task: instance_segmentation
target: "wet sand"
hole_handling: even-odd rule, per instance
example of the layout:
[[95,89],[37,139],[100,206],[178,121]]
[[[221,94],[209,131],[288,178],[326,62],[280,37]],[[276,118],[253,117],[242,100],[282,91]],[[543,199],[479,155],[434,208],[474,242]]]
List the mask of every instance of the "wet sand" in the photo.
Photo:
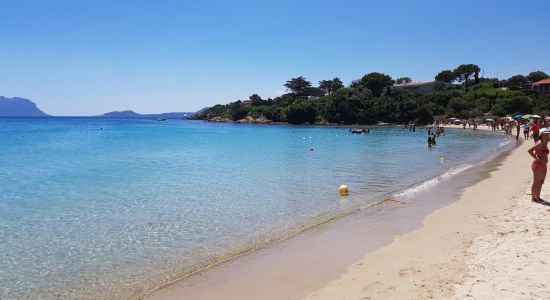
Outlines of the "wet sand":
[[[146,299],[299,299],[308,295],[322,299],[337,299],[346,297],[348,289],[342,291],[333,287],[345,282],[356,283],[355,278],[360,278],[364,274],[353,272],[359,265],[365,265],[364,259],[376,250],[391,247],[397,240],[415,233],[422,227],[424,218],[438,209],[442,209],[460,199],[464,192],[477,183],[486,181],[491,173],[496,171],[507,154],[506,153],[486,164],[474,167],[439,183],[436,189],[429,189],[410,195],[396,199],[403,202],[388,201],[350,216],[342,218],[308,230],[292,238],[179,280],[148,295]],[[393,265],[393,258],[389,255],[383,264],[367,267],[372,272],[392,270],[384,264]],[[410,252],[407,245],[399,250],[405,253]],[[446,252],[442,251],[438,255],[445,257]],[[451,230],[454,236],[458,234]],[[357,298],[351,295],[350,299]],[[430,215],[426,220],[432,219]],[[395,239],[398,235],[403,237]]]

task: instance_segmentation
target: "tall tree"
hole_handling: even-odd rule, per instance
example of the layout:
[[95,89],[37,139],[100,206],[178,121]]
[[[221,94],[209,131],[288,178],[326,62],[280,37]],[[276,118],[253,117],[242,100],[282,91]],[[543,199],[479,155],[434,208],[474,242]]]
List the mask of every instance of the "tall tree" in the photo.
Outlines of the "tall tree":
[[451,83],[456,80],[456,76],[454,72],[450,70],[443,70],[435,76],[435,80],[440,82]]
[[330,95],[337,91],[338,90],[344,87],[344,86],[341,80],[337,77],[333,78],[335,79],[329,80],[323,80],[319,81],[319,87],[325,94]]
[[256,101],[261,101],[262,99],[258,94],[254,94],[250,96],[249,99],[249,100]]
[[344,85],[340,78],[336,77],[332,79],[332,93],[333,93],[345,87],[344,86]]
[[332,92],[332,80],[322,80],[320,81],[319,82],[319,87],[326,95],[330,95]]
[[359,83],[370,89],[375,97],[379,97],[384,89],[389,86],[393,85],[394,81],[390,76],[382,73],[374,72],[368,74],[364,76],[360,79]]
[[528,74],[527,79],[532,82],[536,82],[541,80],[550,78],[550,76],[544,72],[540,71],[536,71]]
[[525,76],[521,75],[517,75],[510,77],[508,80],[509,85],[512,86],[518,87],[527,82],[527,78]]
[[309,88],[311,87],[311,83],[308,81],[302,76],[299,77],[290,79],[283,85],[290,90],[295,94],[298,96],[305,96],[308,89]]
[[459,82],[464,82],[465,84],[465,90],[467,93],[468,89],[468,80],[472,75],[475,76],[476,82],[477,84],[479,81],[479,74],[480,70],[479,66],[478,66],[474,64],[464,64],[459,66],[453,71]]
[[397,79],[396,78],[395,83],[400,84],[407,84],[412,82],[412,79],[409,77],[402,77]]

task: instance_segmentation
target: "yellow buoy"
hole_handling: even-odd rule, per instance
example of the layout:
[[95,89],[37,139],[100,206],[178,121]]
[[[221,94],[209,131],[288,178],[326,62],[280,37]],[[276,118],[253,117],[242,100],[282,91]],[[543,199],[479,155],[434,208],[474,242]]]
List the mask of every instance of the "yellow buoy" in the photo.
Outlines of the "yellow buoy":
[[342,196],[348,196],[349,194],[348,186],[346,185],[341,185],[339,188],[339,194]]

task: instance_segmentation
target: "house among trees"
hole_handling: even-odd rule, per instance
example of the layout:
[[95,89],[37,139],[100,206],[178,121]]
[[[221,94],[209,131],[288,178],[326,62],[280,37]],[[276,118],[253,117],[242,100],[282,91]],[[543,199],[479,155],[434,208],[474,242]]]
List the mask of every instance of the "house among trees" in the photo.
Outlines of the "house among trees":
[[550,93],[550,79],[543,79],[532,84],[532,89],[542,93]]
[[423,93],[428,93],[432,92],[437,91],[438,87],[438,86],[442,84],[441,82],[434,81],[430,82],[416,82],[406,83],[398,85],[395,85],[391,88],[405,90],[410,92]]

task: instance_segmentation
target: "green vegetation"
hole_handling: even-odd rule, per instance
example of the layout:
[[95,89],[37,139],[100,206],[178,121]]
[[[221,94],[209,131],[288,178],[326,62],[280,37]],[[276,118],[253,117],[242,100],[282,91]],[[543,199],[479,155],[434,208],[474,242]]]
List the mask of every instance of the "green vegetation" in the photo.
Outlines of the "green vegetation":
[[216,105],[195,116],[196,119],[227,121],[237,121],[245,119],[247,121],[261,120],[269,122],[287,122],[292,124],[375,124],[379,122],[403,124],[408,123],[426,124],[433,122],[435,116],[445,117],[472,118],[488,115],[495,116],[535,113],[542,115],[550,115],[550,95],[541,94],[524,87],[533,82],[550,77],[542,71],[532,72],[526,76],[516,75],[506,80],[479,78],[480,68],[473,64],[463,64],[452,70],[444,70],[435,76],[435,82],[426,90],[415,90],[414,85],[394,86],[395,81],[400,84],[413,82],[410,77],[403,77],[394,81],[389,75],[375,72],[367,74],[345,87],[338,77],[328,80],[321,80],[316,88],[302,76],[290,79],[284,84],[290,93],[271,99],[263,99],[255,93],[246,102],[238,101],[223,105]]

